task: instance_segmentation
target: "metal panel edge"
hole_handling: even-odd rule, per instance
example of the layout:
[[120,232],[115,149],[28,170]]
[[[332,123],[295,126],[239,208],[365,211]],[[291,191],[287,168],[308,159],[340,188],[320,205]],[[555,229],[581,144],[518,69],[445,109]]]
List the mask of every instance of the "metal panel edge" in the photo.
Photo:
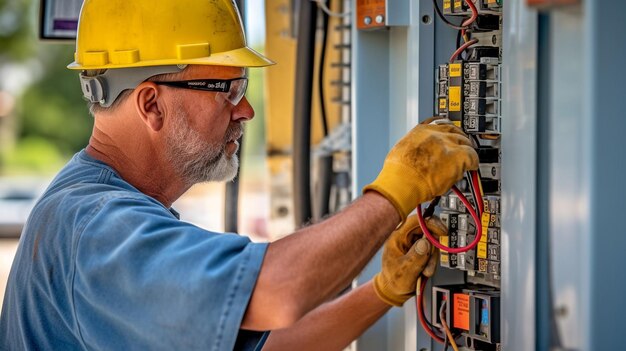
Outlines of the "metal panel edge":
[[535,253],[536,155],[536,118],[537,20],[536,12],[527,9],[523,0],[512,0],[505,2],[503,28],[503,98],[502,179],[502,309],[501,331],[504,351],[530,351],[535,349]]
[[[361,31],[354,28],[353,32],[352,69],[351,78],[353,83],[352,96],[352,114],[353,118],[352,131],[353,148],[352,167],[354,173],[353,190],[353,197],[360,196],[362,187],[374,180],[381,168],[389,148],[389,92],[389,34],[387,30]],[[385,316],[366,331],[356,342],[357,351],[375,351],[384,350],[387,344],[387,317]],[[380,269],[380,251],[370,262],[357,278],[357,284],[361,285],[370,280]]]
[[584,49],[586,61],[584,72],[586,78],[585,95],[589,102],[585,108],[585,123],[579,128],[586,128],[588,139],[587,156],[589,186],[588,235],[588,259],[581,272],[582,284],[589,289],[589,302],[583,301],[581,308],[589,308],[586,329],[587,339],[582,346],[587,350],[612,350],[623,349],[623,320],[626,310],[624,299],[625,280],[623,270],[622,259],[626,245],[626,237],[617,222],[624,214],[624,199],[626,191],[623,181],[626,165],[623,158],[626,153],[626,139],[624,133],[626,126],[623,109],[624,97],[623,83],[626,78],[626,72],[623,68],[626,51],[626,41],[613,33],[621,33],[625,28],[623,15],[626,10],[626,1],[584,1]]

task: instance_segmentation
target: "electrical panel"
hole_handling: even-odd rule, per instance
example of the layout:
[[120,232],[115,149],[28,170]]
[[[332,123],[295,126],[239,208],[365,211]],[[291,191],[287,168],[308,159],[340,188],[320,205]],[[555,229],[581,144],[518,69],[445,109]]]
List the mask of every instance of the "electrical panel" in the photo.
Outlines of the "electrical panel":
[[[454,343],[461,350],[500,350],[501,233],[500,228],[501,206],[501,155],[500,148],[502,120],[501,112],[502,82],[501,62],[502,54],[501,36],[503,0],[444,0],[439,3],[440,23],[454,26],[458,30],[457,49],[447,62],[438,62],[435,68],[435,115],[447,119],[460,128],[470,137],[479,156],[479,190],[469,176],[455,185],[460,193],[451,192],[441,197],[439,203],[441,220],[447,226],[449,235],[438,239],[444,247],[457,250],[440,249],[440,269],[462,272],[464,284],[432,285],[431,292],[430,336],[439,342]],[[476,203],[476,191],[481,191],[483,206]],[[478,214],[475,220],[472,214],[475,208]],[[476,241],[479,229],[481,233],[480,241]]]

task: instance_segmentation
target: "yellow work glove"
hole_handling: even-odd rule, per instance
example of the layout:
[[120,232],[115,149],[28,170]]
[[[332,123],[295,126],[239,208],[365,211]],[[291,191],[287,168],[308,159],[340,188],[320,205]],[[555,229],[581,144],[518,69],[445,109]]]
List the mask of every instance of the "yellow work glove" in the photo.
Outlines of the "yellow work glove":
[[461,179],[465,171],[477,169],[479,163],[477,154],[471,145],[470,141],[460,129],[452,125],[428,125],[420,124],[415,127],[395,145],[386,157],[382,170],[374,182],[364,187],[363,193],[372,190],[378,192],[394,205],[400,216],[402,221],[416,208],[417,204],[425,202],[448,191],[454,183]]
[[[394,306],[400,306],[415,294],[417,279],[422,274],[430,278],[434,273],[438,262],[439,250],[432,246],[425,237],[418,239],[422,233],[416,214],[407,218],[405,223],[391,234],[384,246],[382,260],[382,270],[373,278],[374,289],[378,297],[384,302]],[[432,234],[437,237],[447,235],[447,227],[436,217],[432,217],[426,220],[426,224]]]

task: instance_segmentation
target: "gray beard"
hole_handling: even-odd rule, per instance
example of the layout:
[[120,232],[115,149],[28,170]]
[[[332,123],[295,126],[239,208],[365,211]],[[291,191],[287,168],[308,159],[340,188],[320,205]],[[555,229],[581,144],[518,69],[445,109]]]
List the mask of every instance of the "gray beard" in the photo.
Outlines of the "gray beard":
[[225,136],[225,140],[220,143],[212,144],[203,140],[198,132],[194,131],[189,125],[181,109],[177,109],[173,116],[172,133],[166,137],[168,159],[188,187],[197,183],[216,181],[231,181],[237,174],[239,164],[237,155],[228,156],[225,150],[226,142],[240,133],[242,128],[240,122],[229,125]]

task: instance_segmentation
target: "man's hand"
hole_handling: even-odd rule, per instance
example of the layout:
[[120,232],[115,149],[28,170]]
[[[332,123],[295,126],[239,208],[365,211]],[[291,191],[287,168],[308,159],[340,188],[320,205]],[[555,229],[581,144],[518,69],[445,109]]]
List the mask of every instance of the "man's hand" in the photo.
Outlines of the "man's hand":
[[[415,294],[417,278],[422,274],[430,278],[434,273],[438,262],[439,250],[430,245],[426,238],[417,239],[422,233],[417,216],[409,216],[406,221],[400,228],[393,232],[385,244],[382,259],[382,270],[374,278],[374,288],[377,295],[381,300],[391,305],[400,306],[407,300]],[[428,229],[437,237],[448,234],[444,224],[436,217],[431,217],[426,222]]]
[[451,125],[427,125],[419,124],[394,146],[387,156],[382,169],[375,181],[364,188],[363,192],[372,190],[381,194],[394,205],[403,221],[419,203],[427,201],[446,192],[460,179],[465,171],[477,169],[479,162],[477,154],[471,145],[470,141],[460,129]]

